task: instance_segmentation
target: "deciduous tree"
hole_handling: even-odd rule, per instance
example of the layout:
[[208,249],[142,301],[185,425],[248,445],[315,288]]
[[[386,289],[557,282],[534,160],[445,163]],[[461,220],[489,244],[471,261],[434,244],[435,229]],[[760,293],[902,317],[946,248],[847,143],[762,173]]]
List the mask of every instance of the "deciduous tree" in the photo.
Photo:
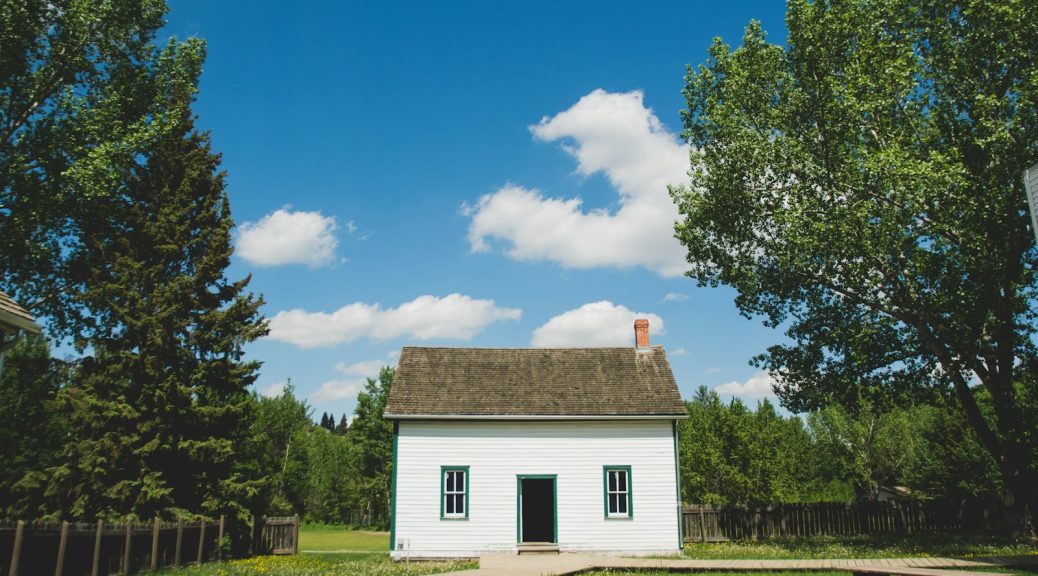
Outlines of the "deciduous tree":
[[[687,73],[684,137],[691,146],[691,183],[671,192],[683,216],[675,231],[688,250],[689,275],[706,285],[728,284],[736,288],[739,310],[787,333],[790,343],[775,345],[755,361],[779,379],[778,394],[787,407],[800,412],[837,400],[851,404],[861,398],[954,396],[961,413],[998,466],[1005,486],[1003,499],[1018,521],[1038,513],[1038,475],[1034,407],[1038,379],[1034,377],[1038,256],[1028,218],[1021,172],[1038,160],[1038,9],[1033,2],[964,0],[792,0],[787,4],[788,46],[769,44],[757,22],[750,25],[736,51],[715,40],[706,63]],[[977,397],[981,388],[991,399],[991,411],[981,410]]]
[[78,337],[87,313],[75,297],[81,287],[68,282],[65,267],[76,264],[70,246],[75,244],[88,219],[106,198],[121,191],[124,177],[138,159],[179,124],[197,84],[205,48],[200,41],[171,42],[159,50],[152,43],[167,10],[163,0],[102,0],[90,3],[77,0],[13,0],[0,3],[0,284],[38,317],[46,318],[49,335]]

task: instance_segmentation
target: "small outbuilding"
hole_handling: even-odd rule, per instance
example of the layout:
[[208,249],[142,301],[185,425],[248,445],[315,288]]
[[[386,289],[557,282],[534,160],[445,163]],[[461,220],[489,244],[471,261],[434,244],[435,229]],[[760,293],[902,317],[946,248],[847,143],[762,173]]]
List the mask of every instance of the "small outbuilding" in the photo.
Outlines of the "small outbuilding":
[[663,348],[649,345],[647,320],[635,321],[636,346],[627,348],[500,349],[403,347],[384,416],[394,421],[391,535],[392,557],[474,557],[484,552],[531,552],[588,551],[631,554],[674,554],[682,548],[677,422],[688,416]]

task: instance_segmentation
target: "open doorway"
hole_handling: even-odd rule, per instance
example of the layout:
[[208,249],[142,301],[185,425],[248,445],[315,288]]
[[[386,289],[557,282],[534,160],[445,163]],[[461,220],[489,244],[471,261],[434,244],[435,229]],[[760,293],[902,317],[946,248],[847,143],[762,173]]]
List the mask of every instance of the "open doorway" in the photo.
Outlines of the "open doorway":
[[518,476],[519,522],[519,543],[557,543],[556,476]]

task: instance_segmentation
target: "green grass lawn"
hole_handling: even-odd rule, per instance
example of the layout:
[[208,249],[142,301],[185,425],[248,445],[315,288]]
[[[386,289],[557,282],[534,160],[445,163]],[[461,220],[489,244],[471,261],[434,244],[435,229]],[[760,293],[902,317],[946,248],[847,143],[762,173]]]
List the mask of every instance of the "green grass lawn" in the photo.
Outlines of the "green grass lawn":
[[698,543],[687,544],[684,550],[685,557],[700,559],[817,559],[927,557],[965,557],[1015,555],[1038,555],[1038,542],[1033,540],[935,534],[889,537],[872,536],[792,538],[754,542]]
[[[392,562],[388,555],[388,533],[356,530],[326,526],[302,526],[300,530],[300,554],[296,556],[266,556],[157,572],[163,576],[335,576],[346,574],[361,576],[418,576],[443,572],[476,568],[477,562]],[[1013,555],[1032,555],[1038,561],[1038,541],[943,535],[927,535],[907,537],[825,537],[769,540],[762,542],[738,542],[686,545],[685,557],[703,559],[819,559],[919,557],[967,557]],[[851,576],[846,572],[752,572],[749,576]],[[587,573],[591,576],[615,576],[635,573],[640,576],[662,576],[668,572],[611,570]],[[984,568],[988,572],[1004,572],[1024,576],[1038,576],[1038,569],[998,569]],[[700,573],[700,576],[730,576],[731,573]]]
[[473,568],[478,565],[473,562],[413,562],[409,564],[391,561],[387,554],[301,554],[293,556],[262,556],[225,562],[219,562],[177,569],[169,569],[156,572],[156,576],[340,576],[344,575],[359,576],[417,576]]
[[394,562],[389,559],[389,534],[385,532],[375,532],[328,526],[312,526],[302,525],[300,529],[300,554],[295,556],[265,556],[159,571],[156,575],[167,576],[339,576],[343,575],[370,576],[418,576],[458,570],[477,568],[478,562]]
[[389,552],[389,533],[348,529],[341,527],[320,525],[316,526],[302,525],[300,529],[300,538],[299,547],[300,551],[352,551]]

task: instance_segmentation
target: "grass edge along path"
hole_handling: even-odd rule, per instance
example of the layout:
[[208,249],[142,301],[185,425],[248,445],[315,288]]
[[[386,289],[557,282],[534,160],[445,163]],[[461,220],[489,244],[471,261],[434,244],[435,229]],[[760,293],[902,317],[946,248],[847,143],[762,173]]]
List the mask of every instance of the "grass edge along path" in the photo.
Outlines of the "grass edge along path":
[[[843,571],[827,571],[823,570],[801,571],[792,570],[788,571],[782,570],[775,571],[763,571],[743,572],[743,576],[852,576],[853,572]],[[582,576],[671,576],[675,571],[615,569],[597,570],[580,573]],[[1011,568],[984,567],[984,572],[1003,573],[1016,576],[1038,576],[1038,569],[1034,568],[1026,570]],[[732,571],[719,571],[715,572],[705,571],[695,571],[697,576],[734,576]]]
[[720,560],[845,559],[849,558],[862,559],[952,557],[963,558],[1010,556],[1035,556],[1038,562],[1038,540],[1025,538],[1011,539],[1000,537],[935,534],[921,534],[896,537],[859,536],[843,537],[807,537],[772,539],[760,541],[735,541],[716,543],[686,543],[682,557],[687,559]]

